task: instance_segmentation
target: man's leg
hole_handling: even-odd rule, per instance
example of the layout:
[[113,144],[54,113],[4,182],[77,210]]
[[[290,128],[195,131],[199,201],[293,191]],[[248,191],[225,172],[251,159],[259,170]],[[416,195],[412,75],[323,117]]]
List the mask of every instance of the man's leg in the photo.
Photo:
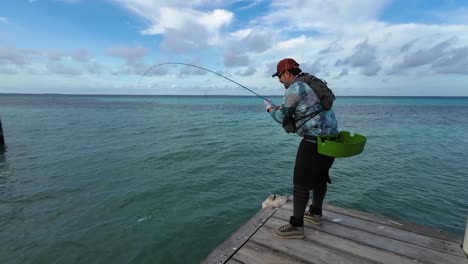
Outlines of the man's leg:
[[[309,198],[309,189],[299,186],[294,186],[293,197],[293,202],[294,212],[293,217],[298,221],[303,223],[304,212],[307,206],[307,205]],[[291,221],[289,222],[293,225]]]
[[313,190],[313,196],[312,203],[309,209],[310,214],[317,215],[322,215],[322,207],[325,195],[326,195],[327,189],[327,182],[321,182],[317,184],[316,185]]

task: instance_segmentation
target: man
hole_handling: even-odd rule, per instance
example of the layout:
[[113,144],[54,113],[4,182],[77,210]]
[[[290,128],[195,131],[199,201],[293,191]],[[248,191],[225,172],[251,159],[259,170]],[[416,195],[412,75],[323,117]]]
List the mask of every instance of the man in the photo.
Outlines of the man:
[[[338,130],[335,116],[333,110],[325,110],[316,92],[305,82],[306,78],[315,78],[314,76],[303,73],[294,59],[286,58],[277,63],[277,71],[271,77],[277,76],[286,89],[285,94],[279,107],[274,106],[270,101],[265,101],[266,109],[275,121],[282,124],[287,132],[294,132],[299,136],[303,138],[299,146],[296,157],[293,179],[294,188],[293,192],[294,202],[293,200],[294,214],[290,218],[289,223],[274,230],[273,235],[282,238],[304,238],[303,220],[316,224],[322,224],[322,205],[327,189],[327,182],[330,183],[329,170],[334,162],[334,158],[317,153],[317,136],[338,134]],[[308,211],[305,212],[309,198],[309,190],[313,190],[313,201]]]

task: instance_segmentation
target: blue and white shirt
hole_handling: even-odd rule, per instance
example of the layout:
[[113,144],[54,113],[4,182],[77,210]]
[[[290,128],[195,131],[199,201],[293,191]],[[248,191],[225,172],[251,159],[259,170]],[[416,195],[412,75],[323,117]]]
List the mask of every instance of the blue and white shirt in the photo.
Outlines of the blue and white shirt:
[[294,118],[296,127],[300,128],[295,132],[302,137],[306,135],[312,136],[329,135],[337,134],[338,132],[337,122],[333,110],[323,110],[312,118],[309,117],[315,112],[322,110],[323,108],[317,95],[310,86],[303,82],[295,82],[289,86],[286,90],[279,109],[270,110],[270,114],[275,121],[282,124],[290,108],[296,108]]

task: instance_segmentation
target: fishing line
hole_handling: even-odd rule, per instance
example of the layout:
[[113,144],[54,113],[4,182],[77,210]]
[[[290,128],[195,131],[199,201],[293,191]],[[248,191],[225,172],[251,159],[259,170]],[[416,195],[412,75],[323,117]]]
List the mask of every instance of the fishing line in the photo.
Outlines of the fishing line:
[[236,84],[255,95],[260,98],[264,100],[270,101],[270,100],[258,94],[252,90],[237,82],[223,75],[216,72],[203,67],[187,63],[173,62],[165,62],[167,63],[162,63],[154,65],[147,69],[142,75],[138,84],[138,89],[140,86],[141,82],[147,73],[153,69],[160,66],[167,65],[183,65],[197,68],[213,73],[230,81]]

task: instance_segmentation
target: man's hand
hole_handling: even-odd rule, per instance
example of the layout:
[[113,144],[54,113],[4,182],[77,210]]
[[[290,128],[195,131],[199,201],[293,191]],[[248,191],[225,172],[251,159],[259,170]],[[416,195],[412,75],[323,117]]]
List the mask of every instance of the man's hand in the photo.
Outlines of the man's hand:
[[264,100],[264,102],[266,109],[267,112],[270,112],[270,110],[275,108],[275,105],[269,100]]

